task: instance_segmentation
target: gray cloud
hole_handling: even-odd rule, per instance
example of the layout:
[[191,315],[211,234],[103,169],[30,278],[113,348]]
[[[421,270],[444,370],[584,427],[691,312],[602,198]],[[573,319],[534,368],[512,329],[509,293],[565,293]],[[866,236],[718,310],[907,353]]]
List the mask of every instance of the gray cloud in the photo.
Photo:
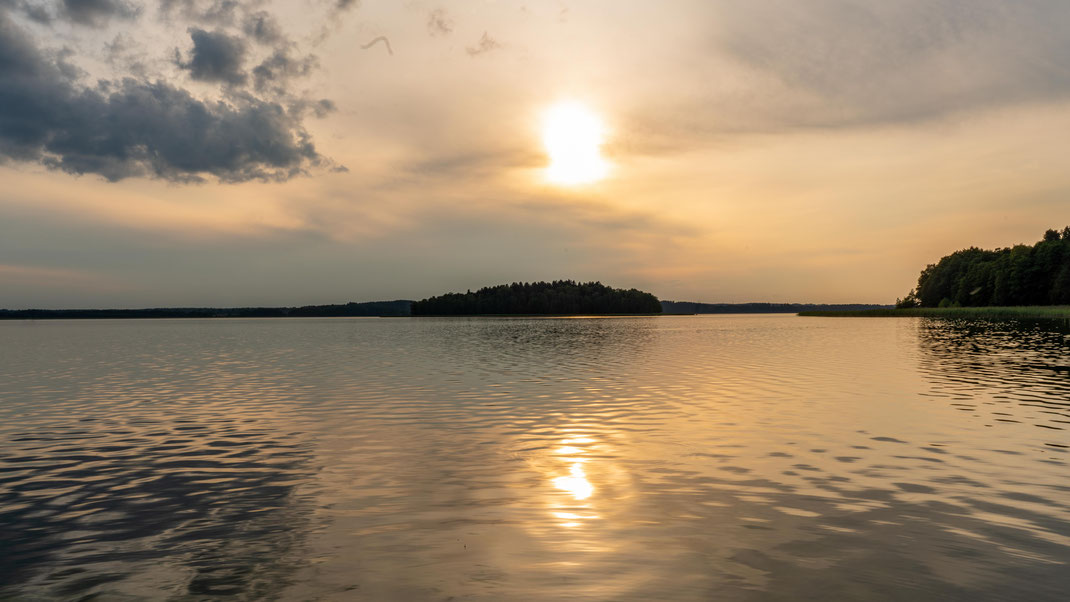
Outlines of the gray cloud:
[[115,82],[101,82],[91,88],[79,85],[77,75],[40,51],[31,39],[0,9],[0,160],[30,161],[74,174],[94,173],[113,181],[138,175],[176,181],[197,181],[210,174],[222,181],[283,180],[305,172],[311,167],[329,165],[329,161],[319,155],[300,122],[300,116],[276,103],[264,101],[248,95],[235,94],[230,102],[210,102],[194,98],[190,93],[161,81],[145,81],[128,78]]
[[[320,99],[316,100],[306,99],[298,99],[288,103],[288,110],[291,115],[302,117],[309,113],[314,115],[320,119],[337,110],[337,108],[334,102],[328,99]],[[333,171],[348,171],[348,169],[342,166],[334,166]]]
[[188,61],[175,60],[178,66],[189,71],[192,78],[199,81],[222,82],[237,85],[243,84],[248,77],[242,67],[247,47],[243,39],[218,30],[211,32],[196,28],[190,28],[190,34],[193,44]]
[[24,0],[0,0],[0,10],[5,8],[10,9],[15,9],[21,12],[32,21],[42,24],[50,24],[55,17],[50,8],[55,8],[45,4],[41,4],[31,3]]
[[275,18],[270,14],[265,11],[257,11],[246,16],[242,24],[242,29],[245,34],[249,36],[257,42],[263,44],[276,44],[286,41],[286,37],[283,33],[281,28]]
[[466,52],[471,56],[476,56],[499,49],[502,45],[496,40],[490,36],[485,31],[476,46],[471,46],[466,48]]
[[191,78],[198,81],[219,82],[235,87],[243,86],[250,78],[244,67],[245,59],[250,53],[249,40],[272,49],[270,54],[262,58],[251,72],[255,90],[260,93],[267,93],[276,98],[287,98],[293,96],[288,89],[289,80],[307,76],[319,66],[318,58],[313,54],[297,55],[297,44],[290,40],[273,15],[265,11],[248,12],[246,7],[239,8],[246,12],[241,22],[241,33],[247,36],[235,35],[217,27],[213,32],[194,27],[189,30],[193,45],[186,60],[176,51],[175,63],[181,68],[189,71]]
[[160,16],[165,19],[171,19],[177,17],[192,21],[220,26],[233,24],[239,10],[246,9],[246,4],[254,5],[258,3],[257,0],[250,0],[246,2],[238,0],[160,0],[159,9]]
[[140,13],[140,7],[120,0],[62,0],[63,11],[70,20],[83,25],[102,25],[112,18],[133,19]]
[[313,55],[298,57],[291,56],[289,48],[279,48],[252,70],[257,91],[272,91],[277,94],[285,94],[285,85],[289,79],[306,76],[314,70],[319,65],[317,57]]
[[927,119],[958,111],[1016,102],[1060,98],[1070,96],[1070,39],[1065,32],[1070,20],[1070,4],[1062,0],[899,0],[891,3],[854,0],[814,0],[803,4],[792,0],[756,0],[743,5],[723,1],[714,12],[716,46],[747,67],[779,84],[753,103],[753,110],[765,112],[767,118],[788,124],[826,126]]

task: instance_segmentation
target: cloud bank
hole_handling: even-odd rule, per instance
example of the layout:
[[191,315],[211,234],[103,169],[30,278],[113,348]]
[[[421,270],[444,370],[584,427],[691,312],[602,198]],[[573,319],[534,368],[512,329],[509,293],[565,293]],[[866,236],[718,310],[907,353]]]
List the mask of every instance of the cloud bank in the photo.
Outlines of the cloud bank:
[[716,53],[732,58],[763,78],[752,90],[764,89],[763,97],[747,97],[751,113],[787,125],[827,127],[919,121],[967,110],[1070,96],[1070,83],[1066,66],[1070,61],[1070,39],[1065,32],[1070,19],[1070,4],[1060,0],[1022,0],[1010,3],[999,0],[899,0],[890,3],[867,0],[815,0],[803,3],[787,0],[755,0],[744,5],[721,1],[711,9]]
[[188,70],[192,79],[210,82],[221,82],[237,85],[243,84],[248,79],[243,67],[246,50],[244,40],[236,36],[232,36],[222,31],[209,32],[199,28],[192,28],[189,33],[194,44],[188,62],[176,61],[180,68]]
[[[291,79],[308,75],[317,65],[314,55],[301,55],[267,12],[247,12],[238,33],[192,27],[188,30],[192,46],[184,56],[176,49],[175,65],[189,80],[223,86],[221,96],[207,99],[160,74],[129,73],[93,81],[71,60],[79,58],[76,48],[50,49],[44,37],[34,34],[30,22],[46,28],[65,21],[79,26],[103,27],[112,19],[139,19],[139,8],[118,0],[65,0],[54,5],[34,5],[0,0],[0,162],[34,163],[73,174],[96,174],[112,182],[136,176],[179,182],[196,182],[211,177],[223,182],[289,179],[318,167],[333,167],[332,161],[320,155],[302,122],[306,115],[322,116],[334,107],[329,100],[310,100],[287,87]],[[200,3],[171,1],[162,6],[160,16],[192,15],[202,22],[236,22],[235,14],[246,10],[237,2]],[[244,37],[269,48],[269,54],[249,73],[245,67],[250,45]]]

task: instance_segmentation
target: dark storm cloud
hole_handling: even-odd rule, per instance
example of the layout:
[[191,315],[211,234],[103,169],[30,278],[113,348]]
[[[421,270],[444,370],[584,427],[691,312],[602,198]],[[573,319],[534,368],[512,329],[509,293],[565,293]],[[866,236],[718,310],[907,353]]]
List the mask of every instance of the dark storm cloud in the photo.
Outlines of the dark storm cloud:
[[79,85],[76,74],[38,49],[31,38],[10,20],[5,10],[0,10],[0,160],[30,161],[75,174],[94,173],[113,181],[138,175],[177,181],[197,181],[209,174],[229,183],[253,179],[283,180],[304,172],[310,167],[330,164],[318,154],[300,122],[300,117],[279,104],[236,93],[230,102],[210,102],[194,98],[190,93],[161,81],[145,81],[128,78],[115,82],[102,82],[91,88]]
[[210,31],[194,27],[189,30],[193,46],[185,60],[177,50],[175,62],[179,67],[188,71],[193,80],[223,83],[233,87],[243,86],[250,78],[244,67],[245,59],[251,53],[248,40],[271,50],[269,55],[263,56],[251,72],[255,90],[261,93],[268,93],[275,98],[288,98],[293,96],[288,87],[289,80],[306,76],[319,66],[318,58],[311,54],[302,55],[298,51],[298,45],[289,39],[273,15],[265,11],[247,12],[247,7],[240,7],[245,14],[240,23],[241,34],[233,35],[220,28]]
[[140,13],[140,7],[120,0],[62,0],[63,12],[70,20],[83,25],[103,25],[113,18],[126,19],[133,19]]
[[218,82],[240,85],[246,81],[247,75],[243,69],[243,63],[247,47],[243,39],[218,30],[211,32],[202,29],[192,28],[190,34],[193,44],[189,60],[184,62],[180,60],[176,61],[179,67],[188,70],[192,79],[201,81]]

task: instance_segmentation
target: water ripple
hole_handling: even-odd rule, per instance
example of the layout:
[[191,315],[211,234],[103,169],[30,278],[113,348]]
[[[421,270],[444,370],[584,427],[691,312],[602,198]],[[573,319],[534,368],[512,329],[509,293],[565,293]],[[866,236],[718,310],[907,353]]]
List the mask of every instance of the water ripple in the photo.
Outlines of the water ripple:
[[0,540],[0,598],[325,599],[636,599],[1061,599],[1070,582],[1070,510],[1064,476],[1070,419],[1070,353],[1065,325],[914,320],[832,320],[777,315],[598,319],[350,319],[0,323]]

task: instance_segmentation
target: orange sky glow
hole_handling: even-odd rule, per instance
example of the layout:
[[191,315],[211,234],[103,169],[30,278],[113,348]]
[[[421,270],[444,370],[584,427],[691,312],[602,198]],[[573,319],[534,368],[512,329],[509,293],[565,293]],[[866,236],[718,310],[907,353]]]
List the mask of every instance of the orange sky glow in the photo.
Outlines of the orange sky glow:
[[[228,18],[191,9],[166,14],[151,5],[136,14],[55,15],[45,23],[16,8],[0,8],[0,52],[25,58],[25,67],[0,66],[0,210],[0,307],[132,307],[170,305],[289,305],[422,297],[506,282],[570,278],[649,290],[663,299],[716,302],[890,303],[910,290],[923,266],[958,248],[1035,242],[1045,230],[1070,224],[1066,131],[1070,130],[1070,83],[1063,72],[1070,50],[1059,24],[1070,21],[1070,7],[979,0],[967,10],[958,3],[854,1],[850,12],[824,1],[804,9],[789,0],[690,2],[406,2],[367,1],[360,3],[238,3]],[[21,115],[22,106],[59,107],[60,116]],[[201,133],[192,119],[200,110],[219,120]],[[17,89],[28,77],[49,84]]]

